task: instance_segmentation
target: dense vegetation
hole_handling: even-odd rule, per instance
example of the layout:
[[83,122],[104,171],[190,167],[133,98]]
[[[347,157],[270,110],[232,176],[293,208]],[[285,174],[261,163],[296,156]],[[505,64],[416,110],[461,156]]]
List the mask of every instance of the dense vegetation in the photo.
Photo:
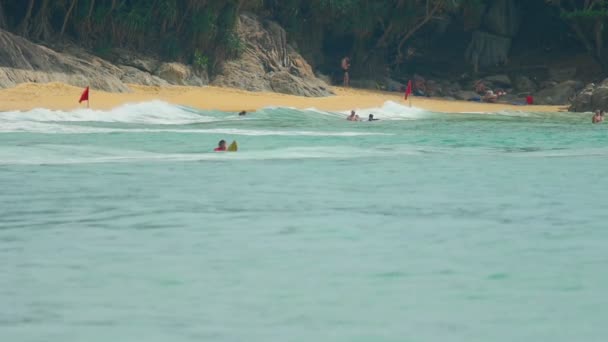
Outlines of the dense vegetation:
[[[376,73],[383,68],[399,69],[414,53],[416,47],[432,46],[439,32],[443,34],[465,33],[474,30],[485,5],[499,0],[0,0],[0,26],[35,41],[52,42],[66,40],[74,41],[101,54],[115,47],[123,47],[156,54],[166,59],[176,59],[210,67],[241,52],[244,46],[235,33],[235,26],[239,12],[249,11],[277,21],[285,27],[293,41],[309,60],[322,69],[337,65],[336,60],[345,55],[353,56],[354,63],[370,73]],[[528,14],[527,20],[559,20],[563,26],[557,27],[573,33],[573,40],[604,66],[605,25],[608,15],[608,0],[515,0],[520,6],[529,7],[534,3],[537,13]],[[545,32],[549,37],[556,32]]]

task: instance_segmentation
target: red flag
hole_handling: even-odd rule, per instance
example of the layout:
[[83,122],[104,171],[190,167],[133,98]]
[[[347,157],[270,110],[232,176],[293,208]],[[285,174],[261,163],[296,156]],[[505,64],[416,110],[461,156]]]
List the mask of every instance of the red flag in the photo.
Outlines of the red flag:
[[85,90],[83,92],[80,98],[79,103],[82,103],[84,101],[89,101],[89,87],[87,86]]
[[412,81],[410,80],[409,79],[405,93],[405,100],[407,100],[409,96],[410,94],[411,96],[412,90]]

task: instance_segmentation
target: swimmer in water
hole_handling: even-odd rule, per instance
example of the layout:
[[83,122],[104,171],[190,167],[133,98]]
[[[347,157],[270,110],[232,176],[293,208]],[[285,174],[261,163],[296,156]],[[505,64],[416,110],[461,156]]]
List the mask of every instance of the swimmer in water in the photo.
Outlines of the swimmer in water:
[[368,121],[378,121],[379,119],[374,118],[374,115],[373,114],[369,114]]
[[226,145],[226,141],[225,140],[221,140],[218,144],[218,147],[213,150],[216,152],[223,152],[227,151]]
[[360,117],[357,115],[356,114],[357,113],[354,110],[350,112],[352,113],[347,117],[348,122],[349,121],[360,121]]
[[592,118],[592,123],[595,124],[602,122],[603,119],[601,115],[601,111],[600,110],[596,110],[595,113]]
[[237,115],[242,116],[246,116],[247,115],[247,111],[242,111]]

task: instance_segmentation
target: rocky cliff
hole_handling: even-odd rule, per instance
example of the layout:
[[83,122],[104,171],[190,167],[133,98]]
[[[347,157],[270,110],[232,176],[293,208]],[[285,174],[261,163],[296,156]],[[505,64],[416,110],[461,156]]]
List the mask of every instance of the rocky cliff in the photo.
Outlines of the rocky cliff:
[[334,94],[326,83],[315,76],[311,67],[297,51],[287,43],[285,30],[277,24],[271,21],[261,21],[254,15],[244,14],[239,17],[237,29],[239,37],[245,44],[245,50],[238,59],[226,62],[219,74],[212,83],[214,85],[239,88],[254,91],[268,91],[312,97],[319,96],[326,96]]
[[[173,62],[164,62],[126,50],[116,49],[111,52],[107,60],[93,55],[81,49],[72,47],[64,48],[61,53],[45,46],[36,44],[6,31],[0,29],[0,88],[12,87],[20,83],[29,82],[40,83],[61,82],[80,87],[90,86],[96,89],[112,92],[129,92],[128,84],[137,84],[154,86],[171,85],[202,86],[210,83],[210,79],[206,72],[197,70],[184,64]],[[239,88],[252,91],[270,91],[311,97],[332,95],[330,88],[326,83],[315,77],[311,67],[287,42],[285,30],[276,23],[269,21],[262,22],[252,15],[241,15],[238,30],[239,38],[245,43],[246,49],[238,59],[226,62],[218,75],[211,80],[213,85]]]

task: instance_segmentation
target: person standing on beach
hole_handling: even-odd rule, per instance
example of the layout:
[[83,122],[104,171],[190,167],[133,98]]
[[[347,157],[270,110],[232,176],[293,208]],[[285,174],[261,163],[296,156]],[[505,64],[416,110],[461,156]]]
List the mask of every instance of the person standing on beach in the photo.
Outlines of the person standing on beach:
[[344,87],[349,87],[350,85],[350,78],[349,74],[350,62],[350,57],[344,57],[341,62],[341,67],[344,72],[344,77],[343,81]]

